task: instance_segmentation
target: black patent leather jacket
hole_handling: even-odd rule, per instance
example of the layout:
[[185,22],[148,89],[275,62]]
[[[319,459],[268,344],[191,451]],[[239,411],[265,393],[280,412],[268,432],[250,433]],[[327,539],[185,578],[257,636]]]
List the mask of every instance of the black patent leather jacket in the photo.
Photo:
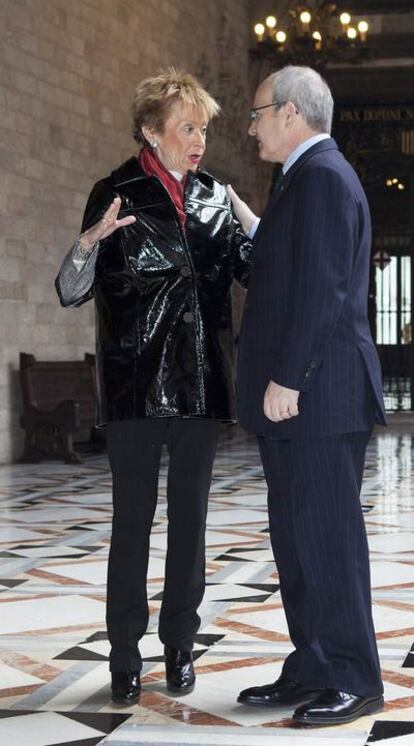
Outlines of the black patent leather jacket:
[[119,196],[122,202],[120,214],[136,215],[136,223],[118,230],[102,242],[81,269],[74,267],[72,249],[65,258],[55,284],[63,306],[78,306],[94,296],[96,307],[96,342],[98,389],[98,425],[107,421],[149,417],[203,417],[234,421],[233,343],[230,287],[234,277],[246,288],[250,269],[251,244],[232,215],[226,187],[206,172],[188,173],[184,201],[187,223],[183,232],[176,208],[167,191],[157,178],[145,176],[136,158],[132,157],[106,178],[96,183],[88,200],[82,227],[82,232],[98,221],[115,196]]

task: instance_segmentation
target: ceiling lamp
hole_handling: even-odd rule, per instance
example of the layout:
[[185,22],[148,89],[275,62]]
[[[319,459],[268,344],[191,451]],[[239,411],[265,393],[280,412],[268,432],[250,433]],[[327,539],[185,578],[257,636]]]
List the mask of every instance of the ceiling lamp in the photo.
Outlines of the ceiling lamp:
[[357,62],[370,56],[367,45],[368,23],[364,20],[354,21],[348,12],[337,13],[336,4],[323,0],[309,0],[308,5],[299,4],[289,11],[289,20],[281,25],[275,16],[268,16],[264,23],[257,23],[254,28],[257,42],[256,48],[250,51],[254,57],[270,57],[279,65],[294,63],[305,64],[315,67],[323,66],[330,62]]

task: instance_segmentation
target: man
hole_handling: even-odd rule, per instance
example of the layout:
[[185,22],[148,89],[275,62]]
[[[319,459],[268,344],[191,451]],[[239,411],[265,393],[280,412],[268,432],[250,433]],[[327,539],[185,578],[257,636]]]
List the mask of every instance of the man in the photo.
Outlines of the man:
[[[258,140],[260,159],[283,164],[283,178],[275,186],[254,237],[253,264],[239,344],[238,396],[240,424],[257,435],[267,483],[271,541],[279,573],[282,597],[294,650],[287,658],[280,678],[274,684],[242,690],[238,702],[253,705],[299,705],[292,717],[300,723],[327,725],[343,723],[383,708],[383,691],[371,612],[368,547],[359,496],[366,448],[375,420],[385,423],[379,363],[366,316],[371,240],[370,216],[366,197],[358,178],[329,135],[334,104],[327,84],[310,68],[288,66],[266,79],[256,91],[249,134]],[[246,232],[254,233],[254,213],[232,193],[234,206]]]

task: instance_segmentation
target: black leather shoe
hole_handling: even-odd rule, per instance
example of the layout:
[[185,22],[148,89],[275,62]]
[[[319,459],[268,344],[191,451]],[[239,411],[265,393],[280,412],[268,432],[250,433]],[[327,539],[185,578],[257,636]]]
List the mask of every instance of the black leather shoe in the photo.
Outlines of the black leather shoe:
[[130,671],[126,672],[111,672],[112,686],[112,700],[118,704],[130,705],[137,701],[141,691],[140,676],[140,671]]
[[327,689],[314,700],[307,704],[301,706],[294,712],[293,719],[297,722],[304,724],[315,725],[333,725],[350,722],[362,716],[380,712],[383,708],[384,701],[382,696],[372,697],[368,698],[343,692],[333,689]]
[[166,674],[167,682],[167,689],[176,694],[184,695],[193,691],[195,684],[195,676],[191,652],[182,651],[166,645],[164,649],[165,657]]
[[241,691],[236,702],[254,706],[259,706],[272,707],[280,705],[295,705],[303,702],[312,700],[321,690],[297,683],[282,675],[276,682],[268,685],[253,687]]

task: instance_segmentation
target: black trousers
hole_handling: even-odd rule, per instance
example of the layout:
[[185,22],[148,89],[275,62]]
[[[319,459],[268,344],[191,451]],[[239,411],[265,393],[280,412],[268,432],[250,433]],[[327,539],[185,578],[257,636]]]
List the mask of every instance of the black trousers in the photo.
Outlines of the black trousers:
[[283,672],[293,680],[316,687],[337,689],[364,696],[378,695],[383,691],[372,617],[368,547],[360,499],[365,453],[370,433],[350,433],[310,440],[272,440],[260,437],[259,444],[267,482],[271,540],[280,579],[281,593],[291,638],[296,650],[286,658]]
[[113,422],[107,424],[107,447],[113,478],[113,524],[108,569],[107,608],[107,628],[111,646],[110,671],[140,670],[142,663],[137,644],[146,631],[149,616],[146,586],[151,529],[157,502],[159,468],[163,443],[167,445],[169,460],[167,490],[168,512],[168,543],[163,600],[159,620],[159,635],[162,642],[183,650],[191,650],[200,622],[197,609],[203,597],[205,585],[205,531],[208,497],[220,423],[210,419],[148,418]]

